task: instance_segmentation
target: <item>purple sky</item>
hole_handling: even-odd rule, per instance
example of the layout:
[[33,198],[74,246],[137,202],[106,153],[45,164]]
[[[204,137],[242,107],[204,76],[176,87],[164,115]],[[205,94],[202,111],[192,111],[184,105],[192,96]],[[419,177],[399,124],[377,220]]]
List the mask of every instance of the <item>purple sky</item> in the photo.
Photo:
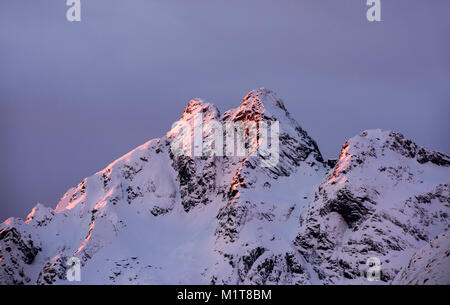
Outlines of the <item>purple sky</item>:
[[64,17],[67,9],[63,0],[0,0],[0,6],[0,192],[3,198],[0,207],[0,222],[9,216],[24,217],[37,202],[53,207],[67,189],[149,139],[163,135],[180,115],[190,98],[201,97],[217,105],[221,111],[238,106],[243,96],[253,88],[264,86],[277,92],[293,116],[317,141],[326,159],[337,157],[344,141],[365,129],[374,128],[392,129],[403,133],[421,145],[449,154],[450,74],[450,0],[382,0],[382,23],[367,23],[365,0],[278,0],[177,1],[159,0],[82,0],[82,22],[69,24]]

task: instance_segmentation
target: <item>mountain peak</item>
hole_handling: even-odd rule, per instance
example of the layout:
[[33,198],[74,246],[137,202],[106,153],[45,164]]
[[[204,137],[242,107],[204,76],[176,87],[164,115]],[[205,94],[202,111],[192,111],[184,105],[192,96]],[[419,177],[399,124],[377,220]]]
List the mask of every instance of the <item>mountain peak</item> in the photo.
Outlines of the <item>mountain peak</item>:
[[259,102],[265,107],[269,107],[274,106],[279,108],[285,111],[287,111],[282,100],[276,95],[276,93],[269,89],[262,87],[261,88],[250,91],[243,100],[242,104],[246,106],[249,101],[253,103],[260,101]]
[[251,91],[244,97],[241,104],[234,112],[232,119],[233,121],[246,120],[258,121],[262,119],[279,120],[282,118],[286,117],[290,119],[289,114],[286,109],[282,100],[271,90],[264,88],[259,88]]
[[186,106],[181,118],[183,120],[189,121],[190,120],[197,114],[201,113],[204,117],[208,117],[212,119],[215,119],[220,117],[220,113],[217,107],[213,104],[205,101],[199,98],[195,98],[190,101],[189,102],[187,106]]
[[53,212],[51,208],[47,207],[40,203],[37,203],[36,205],[28,215],[26,219],[26,223],[29,224],[34,223],[39,225],[43,224],[51,219]]

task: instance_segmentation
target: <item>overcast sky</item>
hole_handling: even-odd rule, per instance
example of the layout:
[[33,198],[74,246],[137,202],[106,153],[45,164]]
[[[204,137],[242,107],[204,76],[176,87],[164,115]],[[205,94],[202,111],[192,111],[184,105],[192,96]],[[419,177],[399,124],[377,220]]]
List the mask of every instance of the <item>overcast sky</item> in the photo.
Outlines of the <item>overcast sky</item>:
[[147,140],[163,135],[180,115],[190,98],[201,97],[217,105],[222,112],[239,104],[249,90],[264,86],[277,92],[292,115],[317,142],[326,159],[337,157],[344,141],[365,129],[376,128],[391,129],[403,133],[421,145],[449,154],[450,72],[450,0],[382,0],[382,23],[367,22],[365,0],[234,0],[177,0],[82,0],[82,22],[69,23],[66,19],[66,6],[63,0],[0,0],[0,194],[0,222],[10,216],[24,217],[38,201],[53,208],[66,190]]

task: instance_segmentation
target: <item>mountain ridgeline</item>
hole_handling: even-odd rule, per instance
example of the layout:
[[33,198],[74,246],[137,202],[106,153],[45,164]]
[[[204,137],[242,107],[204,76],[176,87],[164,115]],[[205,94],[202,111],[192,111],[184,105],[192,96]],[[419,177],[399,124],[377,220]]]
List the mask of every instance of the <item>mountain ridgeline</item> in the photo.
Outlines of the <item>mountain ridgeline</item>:
[[[260,166],[268,157],[259,152],[245,156],[207,154],[202,156],[175,155],[170,148],[182,131],[175,127],[162,137],[148,141],[67,191],[53,210],[37,203],[25,220],[11,217],[0,225],[0,284],[311,284],[450,284],[450,247],[449,230],[450,198],[450,157],[422,147],[398,133],[381,130],[367,130],[345,142],[337,160],[324,160],[316,143],[291,116],[282,102],[272,91],[262,88],[249,92],[239,107],[221,114],[215,106],[198,99],[190,101],[180,119],[194,129],[196,122],[193,116],[201,112],[203,120],[203,136],[212,133],[209,122],[232,123],[255,122],[258,127],[262,121],[279,123],[279,139],[278,162],[273,166]],[[67,281],[68,260],[74,257],[79,260],[81,281]],[[260,145],[259,134],[253,139],[247,137],[245,146]],[[184,140],[191,144],[192,135],[184,135]]]

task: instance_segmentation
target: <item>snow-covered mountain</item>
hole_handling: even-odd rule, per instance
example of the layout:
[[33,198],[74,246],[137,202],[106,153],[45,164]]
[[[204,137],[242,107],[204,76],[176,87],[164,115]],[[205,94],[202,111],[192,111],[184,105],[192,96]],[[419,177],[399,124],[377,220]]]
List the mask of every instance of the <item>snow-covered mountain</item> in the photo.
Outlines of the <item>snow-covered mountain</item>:
[[[323,159],[316,143],[289,114],[281,100],[271,91],[262,88],[250,92],[239,107],[221,115],[216,107],[199,99],[190,101],[180,119],[194,129],[197,123],[195,114],[203,114],[202,134],[208,136],[214,132],[213,122],[242,124],[248,122],[279,122],[279,159],[275,167],[261,166],[268,158],[259,151],[247,156],[220,156],[211,154],[197,157],[173,154],[171,146],[180,136],[192,146],[193,137],[176,126],[163,137],[145,143],[67,191],[54,210],[38,203],[25,220],[10,218],[0,225],[0,284],[7,284],[342,284],[385,283],[406,284],[450,284],[449,238],[448,234],[450,207],[450,157],[421,147],[397,133],[383,130],[367,130],[344,143],[338,161]],[[81,282],[70,282],[66,280],[67,262],[72,256],[81,260]],[[380,281],[370,283],[367,279],[370,258],[379,260]],[[246,147],[259,148],[260,129],[257,136],[246,140]]]

